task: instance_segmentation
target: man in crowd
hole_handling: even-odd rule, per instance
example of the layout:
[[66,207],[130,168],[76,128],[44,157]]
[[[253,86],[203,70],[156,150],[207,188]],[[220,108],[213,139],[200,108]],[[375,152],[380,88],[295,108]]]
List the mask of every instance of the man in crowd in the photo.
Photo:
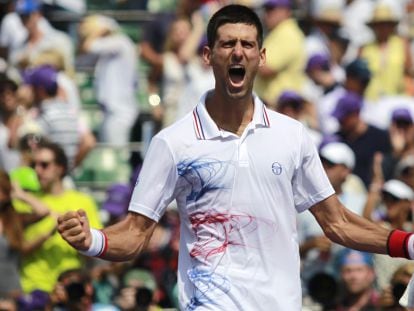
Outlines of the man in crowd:
[[[52,215],[58,215],[70,211],[76,211],[80,205],[85,210],[91,222],[98,227],[102,226],[100,221],[96,204],[90,196],[75,190],[66,190],[63,184],[63,179],[67,172],[68,168],[68,163],[67,158],[63,150],[58,144],[42,141],[38,146],[34,153],[34,167],[39,179],[41,190],[40,198],[49,208],[52,212]],[[22,284],[24,291],[29,293],[36,289],[40,289],[47,292],[51,292],[60,273],[67,270],[81,267],[84,263],[80,255],[62,239],[58,234],[54,234],[51,238],[44,243],[40,248],[29,255],[23,258],[21,275],[22,279]],[[30,240],[48,231],[55,226],[56,221],[55,217],[50,216],[28,227],[25,232],[26,238]]]

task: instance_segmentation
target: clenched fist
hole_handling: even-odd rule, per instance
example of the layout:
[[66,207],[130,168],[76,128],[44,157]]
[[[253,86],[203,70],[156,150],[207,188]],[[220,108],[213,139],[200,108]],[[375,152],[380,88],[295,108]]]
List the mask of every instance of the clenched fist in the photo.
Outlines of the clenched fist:
[[87,216],[84,210],[80,210],[76,211],[72,211],[68,212],[63,215],[58,217],[58,231],[65,241],[66,241],[73,247],[79,251],[84,251],[88,250],[91,245],[92,239],[90,230],[89,223]]

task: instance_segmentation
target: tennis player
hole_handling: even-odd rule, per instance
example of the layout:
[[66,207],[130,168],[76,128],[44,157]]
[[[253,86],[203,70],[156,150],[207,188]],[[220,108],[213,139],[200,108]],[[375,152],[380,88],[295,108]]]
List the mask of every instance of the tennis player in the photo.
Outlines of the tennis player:
[[213,15],[207,27],[208,42],[202,53],[206,64],[212,67],[215,77],[215,88],[205,94],[192,112],[154,137],[147,154],[129,206],[129,212],[125,219],[102,230],[90,228],[84,211],[70,212],[58,218],[58,231],[67,242],[82,253],[114,261],[131,260],[145,248],[157,223],[172,200],[176,200],[180,214],[181,226],[178,278],[180,310],[301,310],[300,264],[296,223],[296,213],[310,209],[330,240],[351,248],[394,256],[413,257],[414,238],[409,232],[387,230],[360,217],[346,209],[339,201],[323,169],[316,149],[306,129],[297,121],[268,109],[253,92],[254,80],[259,67],[265,63],[266,54],[262,44],[263,30],[258,16],[249,8],[239,5],[230,5],[222,8]]

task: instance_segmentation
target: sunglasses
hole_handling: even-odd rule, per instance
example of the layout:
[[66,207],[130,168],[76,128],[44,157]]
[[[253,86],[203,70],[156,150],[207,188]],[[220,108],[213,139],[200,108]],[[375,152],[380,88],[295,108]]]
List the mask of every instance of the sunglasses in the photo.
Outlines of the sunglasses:
[[39,166],[42,169],[46,169],[48,168],[50,164],[52,164],[53,161],[34,161],[31,166],[33,167],[31,168],[35,168]]

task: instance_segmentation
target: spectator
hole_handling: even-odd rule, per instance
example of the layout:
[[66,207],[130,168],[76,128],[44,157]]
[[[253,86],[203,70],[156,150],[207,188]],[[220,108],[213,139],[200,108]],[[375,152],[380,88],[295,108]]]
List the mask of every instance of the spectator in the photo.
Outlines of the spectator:
[[19,153],[17,148],[19,137],[19,129],[24,121],[25,109],[19,105],[17,94],[18,84],[4,75],[0,75],[0,167],[9,171],[18,166],[19,160]]
[[382,1],[376,1],[376,3],[372,17],[368,24],[372,29],[375,35],[375,40],[361,47],[360,56],[366,59],[369,65],[370,70],[372,73],[372,78],[368,86],[365,94],[367,99],[371,101],[376,101],[382,97],[388,95],[392,95],[405,94],[407,90],[406,85],[406,77],[412,77],[412,61],[408,43],[406,39],[398,35],[397,28],[400,18],[397,7],[398,3]]
[[51,307],[53,310],[82,311],[86,310],[119,311],[117,307],[111,304],[96,303],[94,300],[94,290],[91,277],[87,271],[80,269],[71,269],[62,272],[59,276],[56,285],[54,293],[51,296]]
[[409,186],[414,190],[414,155],[408,155],[399,160],[399,161],[396,166],[394,173],[396,178],[400,179],[402,181]]
[[43,66],[50,66],[57,71],[58,97],[67,103],[71,112],[77,116],[79,125],[80,140],[78,150],[74,162],[74,167],[79,166],[88,153],[96,146],[96,139],[90,128],[89,124],[82,118],[81,113],[82,105],[78,87],[75,81],[66,67],[62,56],[55,48],[50,50],[46,50],[42,52],[35,58],[33,60],[31,65],[35,68]]
[[[302,213],[297,216],[298,222],[300,246],[300,251],[302,262],[301,276],[304,283],[308,285],[311,279],[316,275],[321,272],[333,275],[333,262],[335,255],[342,247],[329,241],[325,236],[321,228],[310,213]],[[347,179],[352,179],[352,173],[355,163],[355,156],[352,150],[346,144],[338,142],[331,142],[322,146],[319,152],[322,163],[330,182],[339,196],[340,201],[349,209],[358,214],[362,215],[365,200],[365,196],[360,193],[352,191],[350,187],[346,187]]]
[[337,34],[342,24],[343,20],[344,0],[311,0],[311,12],[312,28],[310,34],[306,35],[305,46],[308,59],[316,54],[324,54],[331,60],[331,71],[336,81],[342,82],[344,78],[344,72],[342,67],[340,64],[334,63],[333,55],[331,55],[331,51],[330,42],[334,35]]
[[371,173],[371,168],[373,164],[373,156],[375,152],[387,153],[391,150],[391,146],[389,136],[387,131],[378,128],[365,122],[360,115],[363,103],[363,99],[356,93],[348,92],[338,100],[335,108],[331,115],[338,120],[340,127],[338,132],[336,133],[341,140],[351,147],[356,157],[356,161],[354,173],[362,179],[366,187],[368,187],[372,178]]
[[375,286],[376,275],[373,266],[373,258],[372,254],[357,251],[349,249],[344,249],[338,254],[339,280],[342,290],[340,293],[338,305],[335,309],[336,311],[355,310],[378,310],[380,303],[380,295]]
[[403,307],[404,301],[402,298],[404,292],[407,287],[411,277],[414,272],[414,264],[410,261],[399,266],[392,275],[391,280],[385,289],[381,293],[381,310],[390,311],[412,311],[412,309]]
[[337,119],[331,115],[339,99],[344,96],[348,92],[354,92],[363,98],[364,93],[370,80],[371,74],[369,70],[367,62],[359,58],[357,58],[345,66],[345,79],[343,83],[334,85],[316,102],[316,107],[318,114],[320,129],[324,135],[330,135],[335,133],[339,128],[339,124]]
[[307,77],[303,93],[310,101],[316,104],[324,94],[326,94],[330,92],[338,86],[338,83],[332,73],[331,68],[330,60],[327,54],[313,54],[308,60],[305,69],[306,77]]
[[[23,257],[34,251],[38,248],[55,233],[55,226],[52,226],[50,230],[46,231],[42,234],[30,240],[26,240],[23,232],[24,228],[45,218],[50,212],[48,208],[34,196],[29,193],[24,191],[16,184],[11,183],[9,175],[4,171],[0,170],[0,238],[1,244],[0,259],[0,273],[2,276],[0,279],[0,293],[6,294],[16,298],[22,294],[22,289],[20,279],[20,262]],[[28,205],[28,212],[23,214],[16,211],[14,207],[16,199]]]
[[37,116],[35,116],[34,121],[42,134],[50,140],[62,145],[69,160],[69,169],[73,168],[76,162],[77,155],[80,151],[79,147],[80,143],[80,136],[78,122],[76,114],[72,111],[70,106],[58,96],[57,71],[47,64],[39,67],[32,68],[25,71],[24,79],[26,84],[32,88],[34,99],[34,106],[37,110]]
[[142,269],[133,268],[126,271],[122,279],[122,288],[119,295],[116,299],[119,306],[125,311],[133,310],[140,311],[153,311],[162,310],[157,304],[157,283],[150,271]]
[[23,25],[27,32],[25,39],[16,49],[10,56],[9,61],[16,66],[24,70],[38,54],[45,50],[55,49],[62,54],[66,68],[72,75],[74,72],[74,48],[72,40],[66,33],[55,29],[43,18],[41,11],[41,3],[37,0],[18,0],[16,3],[16,12],[19,16]]
[[319,132],[316,130],[317,126],[316,113],[313,104],[307,101],[298,93],[294,91],[288,90],[284,90],[280,95],[275,106],[276,110],[277,111],[303,123],[307,128],[311,136],[314,141],[316,146],[320,143],[322,138]]
[[414,155],[414,127],[412,115],[409,109],[403,107],[401,108],[396,108],[392,111],[389,129],[390,140],[392,145],[392,151],[389,153],[384,155],[383,164],[382,162],[384,178],[386,180],[393,178],[398,162],[405,157],[410,155]]
[[138,56],[133,41],[125,34],[123,34],[117,22],[111,18],[101,15],[86,16],[79,26],[80,44],[80,50],[84,52],[93,54],[98,57],[95,67],[95,77],[96,97],[103,113],[103,119],[98,138],[100,141],[109,143],[117,146],[127,144],[132,126],[139,113],[139,106],[136,100],[136,94],[138,79],[137,75],[138,71],[137,64]]
[[104,225],[109,225],[114,223],[118,221],[126,215],[129,203],[130,198],[132,193],[132,189],[129,185],[125,184],[118,183],[116,184],[110,185],[106,191],[106,198],[101,207],[101,210],[108,213],[108,219]]
[[150,93],[159,93],[160,91],[161,81],[163,66],[162,54],[164,49],[164,45],[167,39],[169,30],[172,22],[178,17],[185,17],[190,18],[193,12],[200,8],[201,4],[201,0],[179,0],[177,4],[177,8],[175,12],[168,11],[159,13],[155,16],[154,20],[145,25],[143,31],[143,36],[139,44],[140,53],[141,57],[150,67],[148,75],[149,84],[148,91]]
[[[414,230],[410,221],[411,216],[411,205],[414,199],[414,192],[410,187],[401,181],[394,179],[386,181],[380,188],[378,185],[372,185],[368,194],[366,205],[364,209],[364,216],[369,219],[375,222],[380,223],[385,227],[395,229],[401,229],[405,228],[411,231]],[[405,259],[398,259],[394,261],[388,259],[387,256],[375,254],[375,266],[377,275],[379,288],[384,289],[391,279],[392,273],[402,264],[408,261]]]
[[41,290],[35,290],[30,293],[19,297],[17,300],[18,310],[21,311],[44,310],[46,310],[47,307],[50,299],[49,294]]
[[[191,81],[198,78],[192,73],[203,70],[202,59],[197,55],[198,49],[204,34],[204,23],[203,18],[199,12],[193,13],[191,22],[187,17],[177,17],[171,24],[169,33],[165,45],[165,49],[162,55],[162,68],[161,103],[164,109],[163,116],[163,127],[170,125],[177,120],[179,108],[179,100],[183,93],[186,85]],[[211,74],[211,82],[213,78]]]
[[148,245],[146,250],[135,259],[133,265],[135,267],[149,270],[153,275],[157,283],[157,303],[161,306],[165,308],[173,306],[174,297],[173,296],[173,289],[177,281],[177,277],[179,241],[179,228],[178,211],[173,207],[169,207],[157,226],[156,227]]
[[8,296],[0,296],[0,310],[7,311],[18,311],[16,299],[12,298]]
[[[98,210],[93,198],[86,194],[73,190],[65,189],[63,185],[63,179],[67,172],[68,168],[67,158],[63,150],[58,144],[42,141],[38,146],[34,153],[34,167],[38,176],[41,188],[39,199],[46,204],[52,212],[60,214],[72,210],[76,210],[81,206],[86,212],[93,223],[100,227],[102,226],[98,213]],[[38,249],[29,255],[23,258],[21,274],[23,291],[29,293],[37,288],[46,292],[51,292],[60,273],[69,269],[81,267],[84,263],[79,254],[75,251],[58,235],[54,235]],[[25,236],[31,239],[36,238],[54,228],[56,220],[51,217],[45,217],[45,218],[27,228],[25,232]]]
[[283,90],[293,90],[301,93],[305,80],[305,76],[303,71],[305,66],[306,56],[304,48],[304,35],[293,18],[291,8],[292,4],[290,0],[269,0],[264,3],[264,23],[268,31],[263,43],[267,53],[266,64],[259,67],[258,75],[255,84],[255,90],[259,96],[269,105],[273,108],[276,101]]

